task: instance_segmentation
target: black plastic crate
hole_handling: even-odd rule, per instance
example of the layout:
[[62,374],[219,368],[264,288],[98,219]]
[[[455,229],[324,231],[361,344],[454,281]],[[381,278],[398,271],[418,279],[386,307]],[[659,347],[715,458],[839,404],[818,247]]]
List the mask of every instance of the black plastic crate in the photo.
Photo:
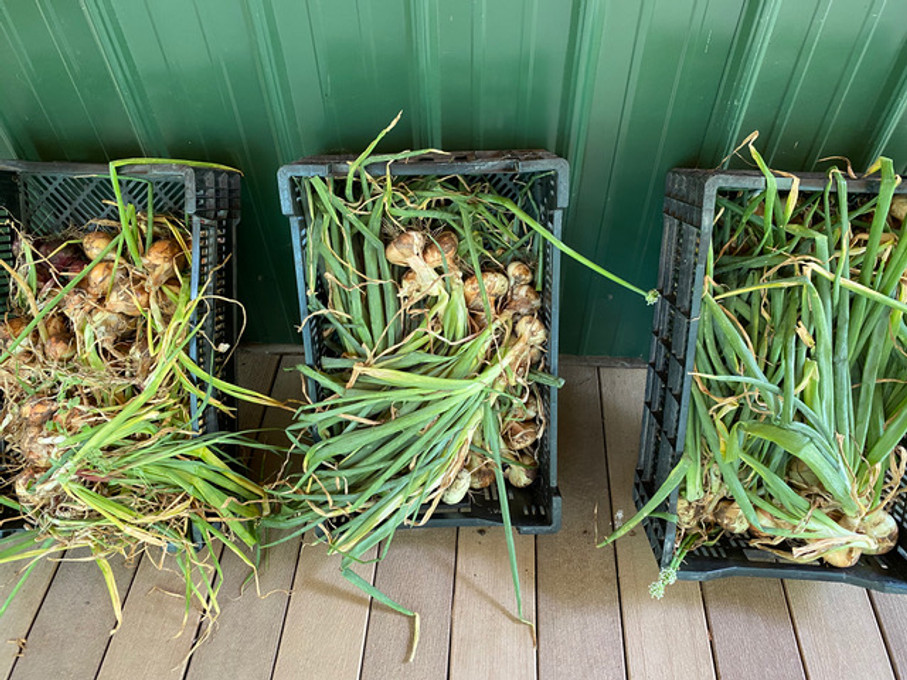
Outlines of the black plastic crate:
[[[658,286],[661,296],[655,306],[638,461],[633,493],[637,508],[641,508],[652,497],[682,456],[687,423],[704,272],[715,216],[715,199],[721,192],[764,191],[766,182],[760,172],[677,169],[668,172],[664,205],[664,225]],[[703,581],[726,576],[754,576],[841,582],[886,592],[907,592],[907,498],[901,494],[891,510],[900,528],[897,547],[887,554],[876,556],[863,555],[857,565],[843,570],[823,564],[797,564],[752,547],[739,537],[724,537],[715,544],[689,552],[677,573],[678,579]],[[661,517],[649,517],[643,522],[652,548],[663,569],[671,564],[676,535],[676,524]],[[824,190],[828,177],[818,173],[799,174],[801,194]],[[848,195],[878,194],[878,179],[848,180]],[[656,512],[674,514],[679,491],[675,490]],[[790,189],[790,178],[776,177],[779,190]],[[903,184],[895,191],[905,195],[907,188]]]
[[[389,165],[393,176],[440,176],[461,175],[489,182],[503,196],[511,199],[557,236],[561,236],[563,216],[569,197],[569,167],[566,161],[546,151],[475,151],[425,154]],[[547,426],[538,449],[539,473],[537,480],[524,490],[507,486],[512,524],[524,533],[553,533],[561,527],[561,497],[557,485],[557,388],[539,385],[539,389],[546,412]],[[305,279],[305,250],[308,216],[300,194],[298,180],[307,177],[346,177],[353,154],[308,157],[282,167],[277,174],[283,212],[290,219],[300,309],[303,320],[308,316]],[[467,500],[455,506],[439,505],[426,526],[467,526],[500,525],[502,521],[495,484],[481,491],[470,493]],[[556,376],[558,352],[560,252],[545,241],[541,319],[549,330],[547,370]],[[318,368],[326,351],[321,340],[322,321],[316,315],[303,325],[303,335],[306,363]],[[378,163],[365,168],[372,175],[385,174],[387,163]],[[309,395],[316,401],[320,400],[321,389],[311,381],[307,387]],[[521,190],[529,179],[533,180],[531,196],[521,196]]]
[[[192,257],[191,282],[193,298],[210,277],[212,282],[204,294],[215,296],[201,303],[205,317],[202,333],[191,339],[189,354],[203,368],[229,381],[234,381],[234,351],[239,326],[237,307],[222,300],[235,298],[235,261],[233,257],[236,228],[240,219],[240,172],[173,164],[156,165],[131,165],[117,169],[123,200],[136,206],[138,212],[146,209],[149,181],[153,187],[153,209],[156,214],[169,214],[183,220],[192,233]],[[0,258],[12,263],[13,233],[6,218],[11,217],[25,233],[42,236],[54,235],[69,227],[79,227],[96,218],[119,219],[108,165],[38,162],[0,161]],[[201,401],[192,394],[190,403],[194,428],[201,432],[233,430],[232,419],[210,405],[200,410]],[[0,270],[0,315],[6,312],[9,292],[9,276]],[[215,391],[213,396],[230,404],[230,399]],[[220,344],[230,345],[227,352],[217,351]],[[0,524],[0,536],[9,532]]]

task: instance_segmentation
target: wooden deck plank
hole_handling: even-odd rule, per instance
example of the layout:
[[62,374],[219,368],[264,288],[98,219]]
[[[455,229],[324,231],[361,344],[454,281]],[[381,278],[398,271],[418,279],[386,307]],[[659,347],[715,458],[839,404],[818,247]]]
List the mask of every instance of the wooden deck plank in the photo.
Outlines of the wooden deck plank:
[[[670,678],[714,678],[715,674],[700,586],[696,583],[678,582],[668,588],[663,600],[653,600],[647,586],[658,578],[659,569],[643,530],[639,528],[616,543],[628,677],[666,680]],[[604,415],[607,455],[613,510],[622,512],[624,521],[636,513],[632,498],[632,487],[638,451],[646,370],[609,368],[599,372]],[[607,519],[607,508],[600,512]],[[611,531],[605,523],[602,529]]]
[[[108,591],[100,570],[92,560],[76,561],[69,559],[60,563],[28,638],[26,654],[17,660],[10,677],[14,680],[46,680],[50,678],[94,678],[104,656],[115,621]],[[135,566],[127,567],[122,559],[111,559],[110,562],[120,596],[125,598],[134,574]],[[88,553],[79,551],[78,557],[83,557]]]
[[[0,619],[0,674],[0,678],[6,678],[15,663],[20,651],[17,640],[26,640],[56,570],[57,562],[43,558],[36,565]],[[25,564],[11,563],[0,565],[0,603],[5,602],[22,577]]]
[[452,528],[418,528],[399,531],[394,538],[387,556],[376,568],[375,585],[391,598],[421,615],[421,636],[416,655],[411,663],[405,663],[412,641],[412,624],[408,618],[377,602],[373,602],[366,640],[361,679],[365,680],[445,678],[447,673],[450,636],[450,618],[456,557],[457,530]]
[[[238,353],[236,361],[236,383],[243,387],[254,390],[262,394],[271,394],[276,372],[281,358],[277,355],[260,352],[251,351],[241,348]],[[263,405],[243,401],[238,404],[237,429],[242,431],[259,427],[265,410]]]
[[245,680],[266,680],[271,677],[289,597],[289,590],[295,571],[299,548],[299,540],[290,540],[272,547],[265,553],[264,562],[258,569],[259,594],[253,582],[243,587],[243,583],[250,572],[249,567],[231,552],[225,555],[223,561],[224,579],[220,597],[221,611],[207,640],[202,643],[190,660],[186,680],[225,680],[229,678],[241,678]]
[[805,668],[810,680],[836,680],[840,678],[871,678],[875,680],[894,678],[893,670],[866,590],[848,585],[822,582],[789,580],[784,582]]
[[[272,384],[271,396],[280,401],[294,400],[298,402],[302,397],[302,389],[301,374],[293,368],[303,361],[303,357],[296,355],[288,355],[281,357]],[[269,406],[264,411],[261,427],[269,432],[263,433],[264,441],[285,449],[289,442],[283,431],[292,423],[292,411]],[[251,464],[253,477],[266,483],[273,482],[284,469],[286,462],[285,457],[266,452],[259,452],[256,462]]]
[[[185,581],[174,558],[169,556],[157,564],[145,554],[140,564],[124,607],[122,628],[111,640],[98,675],[98,680],[119,680],[126,677],[136,680],[180,677],[191,650],[201,614],[200,603],[193,601],[188,613],[185,604]],[[201,587],[202,581],[199,575],[196,579],[197,586]],[[215,551],[219,554],[221,546],[216,546]]]
[[787,680],[806,679],[782,583],[776,579],[736,578],[722,578],[702,584],[717,670],[721,680],[748,680],[754,678],[783,678]]
[[[537,655],[533,646],[529,627],[517,620],[504,528],[459,528],[456,576],[452,613],[449,676],[450,680],[469,680],[501,677],[504,672],[509,680],[535,679],[537,674]],[[535,621],[535,540],[534,536],[515,534],[515,541],[523,603],[523,615],[530,621]]]
[[597,371],[592,367],[563,363],[560,373],[567,383],[559,392],[558,484],[563,496],[563,526],[559,533],[537,537],[537,572],[539,645],[539,678],[625,678],[624,657],[614,547],[595,548],[594,521],[596,506],[606,513],[610,505],[605,462],[604,434]]
[[[191,658],[186,678],[194,680],[210,679],[219,680],[228,677],[241,677],[247,680],[270,678],[274,666],[299,553],[299,539],[291,539],[264,551],[264,562],[259,573],[260,598],[253,585],[248,585],[240,597],[240,588],[250,569],[236,555],[229,553],[224,556],[224,594],[221,612],[210,636]],[[250,353],[258,373],[248,373],[246,387],[253,380],[270,385],[270,395],[279,400],[298,398],[301,390],[298,374],[281,369],[299,362],[302,358],[292,354],[284,363],[281,357],[258,352]],[[251,427],[262,427],[265,431],[260,435],[262,441],[281,446],[287,443],[281,431],[291,422],[292,413],[273,406],[257,411],[260,421],[252,422]],[[274,468],[277,462],[272,460],[266,464]],[[251,420],[255,411],[246,416]]]
[[[365,635],[369,617],[370,598],[341,575],[339,555],[327,555],[327,547],[324,543],[302,545],[300,556],[273,674],[274,680],[294,680],[309,675],[323,679],[356,680],[360,672]],[[366,581],[373,582],[374,563],[365,563],[354,569]],[[366,561],[374,558],[374,549],[366,555]]]
[[[165,559],[162,571],[153,563],[158,559],[155,554],[155,560],[143,559],[124,607],[124,624],[118,634],[112,639],[99,674],[99,680],[116,679],[130,675],[140,678],[155,678],[165,676],[179,677],[182,673],[174,669],[184,669],[194,642],[201,617],[201,604],[194,602],[187,615],[183,595],[185,588],[183,577],[173,559]],[[250,388],[266,392],[270,389],[279,358],[269,355],[241,352],[237,358],[237,379]],[[265,408],[240,401],[237,428],[242,429],[258,427]],[[218,560],[222,553],[222,546],[217,546],[216,551]]]
[[907,597],[903,594],[880,593],[870,591],[869,595],[875,611],[878,623],[897,677],[901,680],[907,679]]

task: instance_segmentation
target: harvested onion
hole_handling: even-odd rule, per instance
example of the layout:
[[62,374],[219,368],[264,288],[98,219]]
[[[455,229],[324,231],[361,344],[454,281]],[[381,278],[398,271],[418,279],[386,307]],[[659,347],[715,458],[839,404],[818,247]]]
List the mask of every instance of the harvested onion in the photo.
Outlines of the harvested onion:
[[144,266],[153,285],[159,285],[165,282],[181,269],[185,262],[185,254],[179,243],[172,239],[162,239],[152,243],[142,260]]
[[[94,260],[99,257],[102,251],[110,244],[113,239],[112,235],[104,231],[93,231],[86,234],[82,239],[82,247],[89,260]],[[112,259],[115,257],[114,253],[109,253],[105,259]]]

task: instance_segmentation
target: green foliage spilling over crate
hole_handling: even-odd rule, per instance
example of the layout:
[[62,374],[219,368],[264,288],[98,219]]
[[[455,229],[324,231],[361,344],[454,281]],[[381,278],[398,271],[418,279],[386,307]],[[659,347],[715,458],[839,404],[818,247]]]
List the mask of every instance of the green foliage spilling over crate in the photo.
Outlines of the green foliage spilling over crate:
[[[645,521],[646,534],[663,569],[668,570],[677,565],[679,466],[685,450],[690,444],[689,420],[694,392],[694,366],[703,308],[703,281],[710,264],[713,234],[731,216],[723,210],[729,196],[743,197],[742,204],[754,206],[767,185],[764,173],[673,170],[667,177],[664,210],[664,227],[659,280],[660,299],[656,304],[646,387],[640,451],[634,494],[638,508],[655,503],[669,487],[674,491],[654,508]],[[843,582],[884,591],[907,592],[907,543],[904,495],[897,496],[888,510],[901,531],[894,549],[881,555],[863,554],[855,565],[843,569],[815,560],[804,563],[790,561],[770,550],[759,549],[729,530],[687,552],[675,575],[680,579],[699,580],[738,575],[807,579]],[[801,174],[792,193],[792,176],[775,177],[780,211],[794,211],[812,196],[817,206],[830,193],[841,206],[868,223],[873,215],[869,207],[884,187],[878,178],[846,179],[846,195],[842,173],[832,178],[819,174]],[[889,483],[903,491],[904,481],[885,469],[877,484]],[[813,239],[816,235],[793,224],[791,233]],[[845,379],[842,392],[860,389],[851,379]],[[803,199],[780,207],[783,196]],[[848,296],[848,292],[831,288],[835,283],[824,284],[837,295]],[[903,185],[894,188],[895,196],[903,196],[907,191]],[[788,308],[796,306],[800,298],[792,298]],[[812,270],[817,275],[819,264]]]
[[[489,184],[500,197],[512,200],[529,215],[556,236],[560,235],[568,191],[567,165],[564,161],[549,153],[536,151],[464,152],[448,154],[424,154],[391,162],[378,162],[364,168],[371,175],[380,177],[388,173],[395,178],[443,177],[454,176],[468,185]],[[307,250],[313,221],[301,182],[312,177],[330,179],[342,186],[355,159],[351,156],[323,156],[307,158],[282,168],[278,176],[283,210],[291,222],[300,306],[304,321],[303,334],[307,365],[320,369],[343,358],[344,349],[326,333],[329,327],[321,312],[326,301],[326,291],[320,282],[310,289],[308,273]],[[522,531],[534,533],[556,531],[560,523],[560,500],[556,480],[556,387],[540,386],[546,426],[537,448],[539,472],[535,481],[526,488],[507,487],[512,523]],[[545,242],[540,244],[538,269],[542,274],[540,318],[549,332],[544,370],[556,375],[558,314],[559,256],[558,250]],[[493,525],[502,523],[501,509],[494,484],[458,502],[436,506],[428,524],[433,526]],[[314,380],[309,380],[307,388],[311,399],[316,403],[325,397],[325,390]]]
[[[240,219],[240,174],[235,171],[170,164],[122,166],[119,185],[123,202],[134,205],[138,211],[171,215],[185,222],[192,235],[191,295],[194,299],[209,280],[200,309],[193,315],[192,324],[200,314],[204,317],[201,332],[189,341],[189,356],[211,374],[232,383],[234,347],[238,333],[237,306],[226,301],[235,298],[235,264],[232,258],[236,228]],[[30,237],[55,237],[72,228],[81,228],[95,220],[119,220],[119,214],[109,168],[103,165],[25,162],[0,162],[0,257],[10,266],[14,265],[15,228]],[[234,429],[231,418],[193,394],[189,396],[193,430],[200,432],[226,432]],[[11,278],[5,269],[0,272],[0,313],[7,314]],[[230,397],[213,390],[211,396],[228,404],[233,403]],[[4,473],[5,483],[11,483],[12,476]],[[0,532],[14,524],[0,525]],[[15,513],[4,507],[8,517]]]

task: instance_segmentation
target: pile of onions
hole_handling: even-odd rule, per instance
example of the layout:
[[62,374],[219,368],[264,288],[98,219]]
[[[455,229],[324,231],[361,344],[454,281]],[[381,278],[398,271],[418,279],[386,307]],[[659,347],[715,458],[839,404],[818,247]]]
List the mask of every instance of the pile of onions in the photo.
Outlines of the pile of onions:
[[[519,488],[527,487],[536,479],[539,465],[537,454],[538,443],[544,432],[544,414],[540,404],[538,391],[528,378],[530,368],[542,369],[548,331],[537,316],[542,305],[541,298],[533,283],[535,277],[531,265],[515,258],[503,266],[486,266],[476,273],[459,257],[460,239],[449,227],[435,231],[404,230],[387,243],[384,253],[388,262],[404,269],[399,279],[399,295],[403,312],[407,318],[423,320],[425,306],[434,304],[440,296],[448,307],[460,299],[465,303],[470,335],[488,328],[489,316],[497,323],[506,322],[513,330],[510,345],[525,336],[524,349],[514,362],[510,379],[498,381],[504,393],[501,431],[498,445],[506,465],[504,473],[508,483]],[[459,504],[471,491],[477,491],[492,485],[495,479],[490,457],[474,452],[466,456],[461,467],[452,471],[441,499],[446,504]],[[482,432],[478,431],[476,442],[482,444]],[[443,332],[443,324],[438,323],[436,331]]]

